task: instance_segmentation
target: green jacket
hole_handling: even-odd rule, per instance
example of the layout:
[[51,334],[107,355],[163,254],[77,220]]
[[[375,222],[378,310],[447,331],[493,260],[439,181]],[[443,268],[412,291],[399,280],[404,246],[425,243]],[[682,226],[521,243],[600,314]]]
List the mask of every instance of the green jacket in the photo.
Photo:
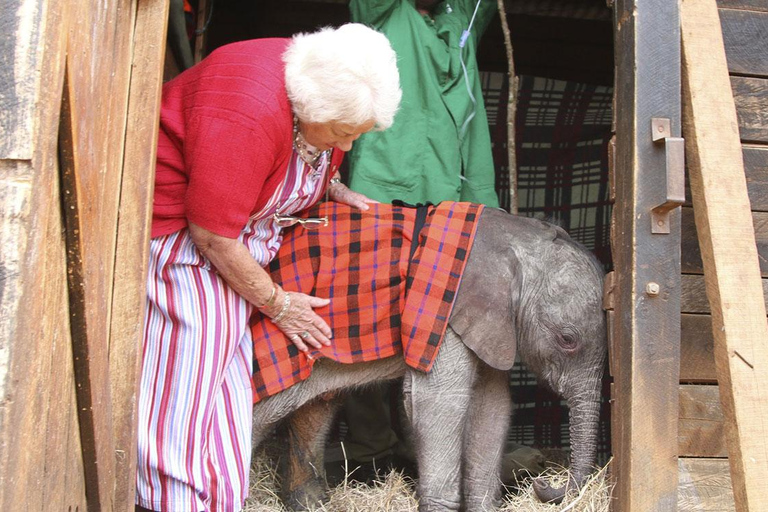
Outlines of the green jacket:
[[[433,18],[421,15],[414,6],[414,0],[350,0],[351,20],[369,25],[387,35],[397,55],[403,99],[393,125],[383,132],[369,132],[356,141],[349,156],[351,188],[384,203],[398,198],[411,203],[430,201],[436,203],[442,200],[458,200],[499,206],[494,184],[495,175],[487,120],[476,62],[476,50],[479,39],[496,12],[496,0],[481,0],[471,32],[463,50],[459,46],[462,34],[469,24],[476,6],[476,0],[452,0],[440,2],[433,11]],[[462,68],[462,58],[467,71],[468,82],[476,104],[471,99]],[[469,117],[463,137],[460,129]]]

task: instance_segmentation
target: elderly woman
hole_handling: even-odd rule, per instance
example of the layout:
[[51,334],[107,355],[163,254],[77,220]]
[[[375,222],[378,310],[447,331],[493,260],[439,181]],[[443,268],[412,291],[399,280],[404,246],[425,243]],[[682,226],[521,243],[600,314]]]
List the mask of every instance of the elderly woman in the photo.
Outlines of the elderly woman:
[[[330,344],[332,334],[328,324],[312,309],[328,305],[327,299],[281,290],[263,269],[277,252],[281,242],[281,228],[299,221],[294,216],[325,197],[367,210],[367,197],[350,191],[338,181],[337,168],[342,155],[362,133],[390,127],[401,98],[395,54],[384,36],[357,23],[297,36],[290,40],[268,39],[236,43],[223,47],[164,86],[158,149],[138,425],[137,510],[210,511],[239,511],[247,494],[250,457],[252,343],[248,320],[255,307],[274,322],[301,350]],[[301,220],[305,228],[322,228],[322,219]]]

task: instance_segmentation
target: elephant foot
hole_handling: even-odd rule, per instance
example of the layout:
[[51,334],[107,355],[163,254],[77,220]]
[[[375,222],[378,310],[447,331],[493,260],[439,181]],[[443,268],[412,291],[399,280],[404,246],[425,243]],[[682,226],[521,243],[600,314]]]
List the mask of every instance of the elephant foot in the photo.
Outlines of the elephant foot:
[[578,483],[571,477],[566,485],[558,488],[555,488],[550,485],[548,481],[541,477],[533,479],[533,486],[535,494],[543,503],[560,504],[565,497],[567,493],[573,490],[578,490]]
[[419,496],[419,512],[441,512],[452,511],[459,512],[461,505],[460,501],[453,501],[438,497],[423,496]]
[[296,512],[316,509],[318,505],[327,501],[328,497],[325,487],[319,479],[309,481],[294,489],[283,494],[283,503],[287,509]]

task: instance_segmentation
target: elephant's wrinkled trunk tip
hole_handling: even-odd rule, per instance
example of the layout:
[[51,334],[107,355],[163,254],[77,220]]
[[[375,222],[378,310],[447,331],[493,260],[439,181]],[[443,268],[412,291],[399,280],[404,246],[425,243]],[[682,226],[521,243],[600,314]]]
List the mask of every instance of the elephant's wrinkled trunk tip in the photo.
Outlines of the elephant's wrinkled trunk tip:
[[575,479],[571,476],[567,484],[558,488],[553,488],[545,478],[540,477],[533,480],[533,485],[535,493],[539,500],[545,503],[560,504],[568,492],[579,487]]

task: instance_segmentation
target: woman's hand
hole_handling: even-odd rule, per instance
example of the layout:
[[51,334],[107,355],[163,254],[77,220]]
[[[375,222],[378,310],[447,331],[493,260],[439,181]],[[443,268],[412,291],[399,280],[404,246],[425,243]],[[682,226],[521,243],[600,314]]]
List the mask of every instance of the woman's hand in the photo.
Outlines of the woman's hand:
[[331,301],[297,292],[285,292],[279,288],[279,294],[274,304],[262,310],[295,345],[300,350],[304,352],[309,350],[308,345],[318,349],[330,345],[332,334],[331,329],[323,319],[314,312],[314,308],[327,306]]
[[353,191],[341,182],[334,182],[329,185],[329,196],[333,201],[349,205],[357,208],[361,210],[368,210],[369,208],[368,203],[376,203],[378,202],[369,198],[363,194]]

